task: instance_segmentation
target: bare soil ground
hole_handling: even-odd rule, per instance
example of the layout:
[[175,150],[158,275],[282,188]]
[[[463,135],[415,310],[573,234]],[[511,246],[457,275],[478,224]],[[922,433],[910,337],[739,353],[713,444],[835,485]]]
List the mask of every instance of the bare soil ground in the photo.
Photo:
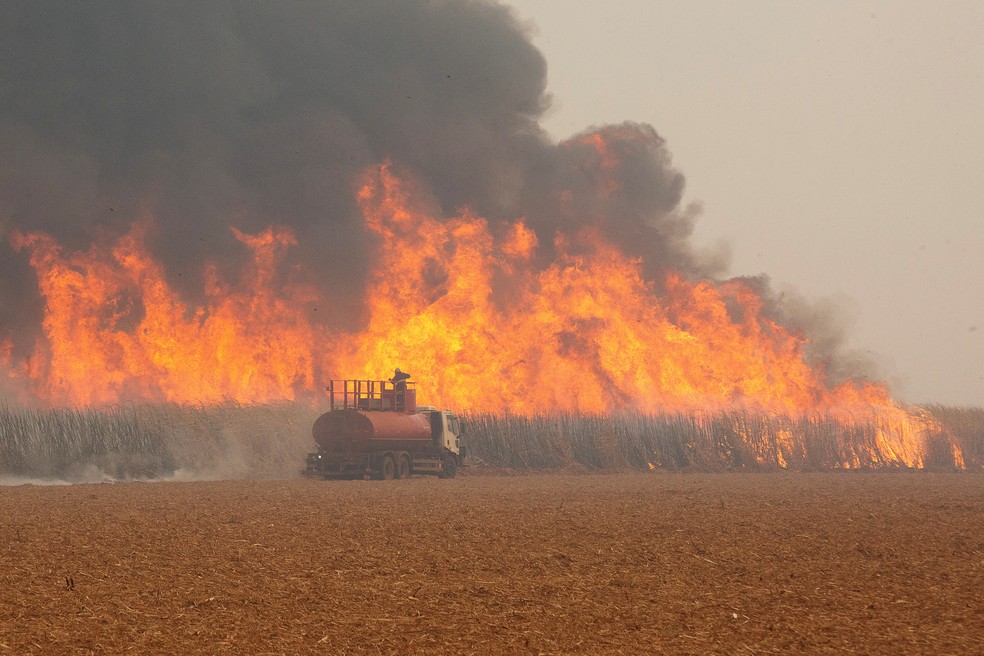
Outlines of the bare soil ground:
[[423,478],[386,482],[245,481],[205,483],[146,483],[0,488],[0,653],[86,654],[91,653],[293,653],[808,654],[984,654],[984,476],[962,474],[657,474],[466,476],[450,481]]

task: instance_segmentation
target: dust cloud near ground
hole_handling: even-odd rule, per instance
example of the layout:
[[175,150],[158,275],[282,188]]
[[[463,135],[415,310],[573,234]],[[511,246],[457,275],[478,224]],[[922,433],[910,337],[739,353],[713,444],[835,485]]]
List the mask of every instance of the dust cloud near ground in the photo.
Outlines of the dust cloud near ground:
[[13,654],[168,653],[514,653],[575,654],[646,653],[728,654],[751,653],[984,654],[984,492],[978,475],[916,473],[652,474],[465,476],[449,481],[425,478],[386,482],[249,481],[0,487],[0,589],[0,651]]

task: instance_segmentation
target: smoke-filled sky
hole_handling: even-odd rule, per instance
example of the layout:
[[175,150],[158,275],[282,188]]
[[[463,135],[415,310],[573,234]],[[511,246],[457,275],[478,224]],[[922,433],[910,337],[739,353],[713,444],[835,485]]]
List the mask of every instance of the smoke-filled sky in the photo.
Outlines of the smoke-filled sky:
[[512,0],[520,16],[536,25],[532,42],[546,55],[552,107],[542,125],[559,137],[588,125],[626,119],[651,123],[666,139],[675,164],[688,178],[684,203],[698,201],[704,206],[695,235],[705,245],[722,239],[730,246],[732,274],[768,273],[776,287],[791,286],[813,299],[826,299],[854,323],[847,331],[852,346],[876,356],[900,397],[908,401],[984,405],[984,119],[984,4],[976,1],[723,2],[573,1]]
[[[42,0],[0,4],[0,333],[16,359],[34,349],[43,309],[24,234],[41,230],[72,252],[119,238],[134,221],[154,217],[148,243],[171,284],[193,303],[205,287],[206,263],[214,261],[223,280],[242,265],[243,247],[230,228],[256,234],[272,223],[290,226],[298,238],[284,274],[318,286],[324,302],[319,320],[336,329],[358,326],[373,236],[367,234],[354,192],[364,169],[385,160],[414,176],[430,202],[448,217],[466,207],[497,225],[523,217],[548,252],[555,232],[591,228],[643,261],[649,276],[671,268],[691,279],[727,276],[725,252],[731,250],[731,275],[772,276],[768,311],[814,338],[813,358],[825,362],[833,378],[870,373],[864,360],[883,360],[906,400],[984,403],[984,315],[977,297],[984,286],[983,167],[981,13],[974,5],[771,4],[535,3],[394,1],[265,3]],[[117,330],[141,320],[139,303],[124,299],[104,317]],[[571,139],[594,125],[597,136]]]

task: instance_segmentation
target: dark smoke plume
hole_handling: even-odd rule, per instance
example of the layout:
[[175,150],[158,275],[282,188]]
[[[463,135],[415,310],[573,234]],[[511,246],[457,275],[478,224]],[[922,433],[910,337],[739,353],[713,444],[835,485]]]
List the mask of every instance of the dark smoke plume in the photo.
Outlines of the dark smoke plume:
[[[85,248],[95,237],[119,234],[144,213],[155,217],[152,251],[163,261],[171,283],[194,302],[206,260],[233,269],[243,252],[229,227],[253,233],[273,223],[291,225],[300,240],[291,255],[322,288],[329,307],[322,319],[348,329],[359,319],[368,242],[354,198],[354,185],[362,169],[387,158],[425,183],[448,214],[466,206],[492,220],[525,217],[547,249],[556,230],[593,226],[633,255],[643,256],[650,274],[670,266],[693,278],[721,273],[721,263],[699,258],[689,243],[695,211],[679,207],[685,184],[660,136],[648,125],[629,124],[597,128],[558,144],[549,139],[537,123],[551,100],[546,94],[546,62],[511,9],[495,3],[428,0],[379,0],[257,3],[226,0],[154,2],[143,0],[2,0],[0,18],[0,336],[13,335],[17,349],[29,349],[40,324],[42,306],[25,255],[8,247],[9,230],[48,232],[68,249]],[[590,139],[600,132],[617,165]]]

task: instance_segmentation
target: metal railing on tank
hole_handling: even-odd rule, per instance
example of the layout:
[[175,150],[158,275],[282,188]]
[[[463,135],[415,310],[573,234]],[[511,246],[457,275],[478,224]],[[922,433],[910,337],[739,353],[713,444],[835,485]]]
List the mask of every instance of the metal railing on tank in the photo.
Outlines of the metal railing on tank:
[[397,385],[385,380],[347,380],[330,380],[327,387],[330,400],[330,407],[334,410],[389,411],[412,413],[416,412],[416,395],[415,382],[405,381]]

